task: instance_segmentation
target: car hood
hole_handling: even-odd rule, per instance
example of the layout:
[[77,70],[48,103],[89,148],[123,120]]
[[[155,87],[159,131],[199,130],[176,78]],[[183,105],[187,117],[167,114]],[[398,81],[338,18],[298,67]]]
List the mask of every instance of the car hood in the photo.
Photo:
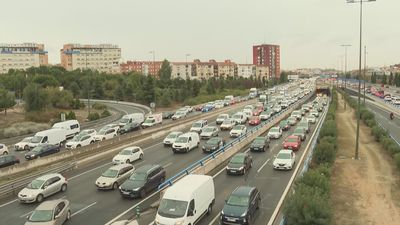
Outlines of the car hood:
[[247,207],[240,206],[236,206],[227,204],[225,204],[222,210],[222,211],[225,216],[240,217],[241,217],[241,215],[247,212]]
[[166,138],[165,137],[164,142],[166,141],[171,142],[173,142],[177,139],[175,138]]
[[38,224],[43,225],[53,225],[54,223],[54,221],[42,222],[32,222],[28,221],[23,225],[40,225]]
[[203,132],[199,135],[204,136],[211,136],[213,132]]
[[25,188],[21,190],[18,194],[19,195],[28,195],[26,196],[32,195],[36,196],[37,194],[41,192],[41,189],[29,189],[25,187]]
[[121,155],[117,155],[113,157],[113,161],[116,160],[120,161],[124,161],[129,158],[129,156]]
[[69,141],[65,144],[68,145],[76,145],[80,142],[74,141]]
[[97,134],[92,137],[96,139],[97,138],[101,138],[105,136],[106,135]]
[[303,133],[295,133],[297,132],[293,133],[293,136],[303,136],[305,134]]
[[290,163],[290,160],[288,159],[277,159],[277,157],[274,161],[274,164],[285,164]]
[[253,143],[249,146],[252,147],[262,147],[265,145],[263,144],[257,143]]
[[227,168],[237,168],[244,167],[244,164],[230,163],[229,162],[227,166],[229,167]]
[[111,178],[100,176],[102,177],[100,177],[95,181],[99,183],[104,183],[108,184],[112,183],[117,179],[115,178]]
[[132,190],[143,187],[145,183],[145,181],[136,181],[128,179],[128,180],[125,181],[121,186],[122,189],[128,190]]
[[292,142],[284,142],[284,145],[287,146],[294,146],[298,145],[298,143]]
[[14,145],[24,146],[29,144],[31,142],[19,142]]

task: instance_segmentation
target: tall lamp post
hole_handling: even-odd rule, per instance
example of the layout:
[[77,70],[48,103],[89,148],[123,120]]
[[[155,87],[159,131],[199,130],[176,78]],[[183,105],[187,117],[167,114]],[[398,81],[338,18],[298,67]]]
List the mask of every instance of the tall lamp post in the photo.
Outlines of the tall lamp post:
[[354,157],[357,161],[359,158],[359,136],[360,116],[360,104],[361,84],[361,78],[362,50],[362,12],[363,6],[362,8],[364,2],[372,2],[377,0],[347,0],[347,3],[360,3],[360,13],[359,42],[359,62],[358,81],[358,98],[357,115],[357,119],[356,138],[356,144],[355,155]]
[[[155,51],[153,50],[148,53],[152,54],[153,60],[153,75],[157,75],[155,73]],[[154,87],[154,103],[155,103],[154,105],[152,104],[154,107],[153,106],[155,112],[156,98],[156,91]],[[149,74],[150,76],[150,73]]]
[[[347,48],[351,46],[350,44],[343,44],[340,46],[344,47],[345,53],[345,64],[344,69],[345,67],[344,72],[345,86],[344,88],[346,92],[347,80]],[[346,101],[344,101],[344,109],[346,109]]]
[[366,92],[365,88],[366,90],[366,68],[367,70],[366,61],[367,53],[366,46],[364,46],[364,72],[363,77],[364,83],[363,81],[364,85],[364,88],[363,93],[364,91],[363,102],[365,106],[365,100],[366,98],[365,93],[366,95],[365,91]]

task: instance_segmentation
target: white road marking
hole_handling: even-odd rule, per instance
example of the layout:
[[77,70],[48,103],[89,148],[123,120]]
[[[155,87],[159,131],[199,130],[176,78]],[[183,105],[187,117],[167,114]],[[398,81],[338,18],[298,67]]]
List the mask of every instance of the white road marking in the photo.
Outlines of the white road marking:
[[0,204],[0,208],[1,208],[8,205],[18,201],[18,199],[14,199],[14,200],[8,202],[1,205]]
[[220,213],[218,213],[209,224],[210,225],[214,224],[219,217],[220,217]]
[[267,164],[270,160],[271,159],[267,159],[267,161],[257,170],[257,174],[258,173],[263,169],[266,164],[267,166]]
[[20,216],[20,218],[24,218],[31,214],[33,211],[31,211],[27,213]]
[[71,213],[71,217],[72,217],[82,212],[96,204],[98,203],[96,202],[93,203],[77,211],[72,214]]
[[104,164],[94,168],[86,171],[84,172],[71,177],[68,179],[70,180],[74,179],[86,174],[101,168],[108,165],[112,164],[112,162],[111,162]]
[[167,164],[162,167],[165,168],[166,168],[172,165],[174,163],[170,162],[168,163]]

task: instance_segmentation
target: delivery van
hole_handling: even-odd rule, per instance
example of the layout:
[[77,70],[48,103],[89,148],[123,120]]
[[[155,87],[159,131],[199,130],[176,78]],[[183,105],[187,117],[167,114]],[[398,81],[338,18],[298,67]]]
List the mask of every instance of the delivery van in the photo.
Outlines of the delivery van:
[[142,124],[142,128],[150,127],[154,126],[158,124],[162,124],[162,113],[158,113],[160,114],[153,114],[149,115],[146,119]]
[[38,146],[42,144],[48,144],[61,146],[65,143],[67,138],[66,137],[67,131],[63,129],[58,129],[52,128],[52,129],[41,131],[36,133],[31,140],[31,141],[28,145],[31,149]]
[[199,147],[200,141],[199,134],[195,132],[188,132],[179,136],[175,141],[172,146],[172,149],[174,153],[181,152],[188,152],[193,149]]
[[76,120],[66,120],[66,121],[55,123],[52,128],[55,129],[62,129],[66,130],[66,134],[67,138],[71,138],[80,132],[80,125],[78,121]]
[[120,120],[119,123],[119,127],[121,128],[126,125],[131,123],[142,124],[144,121],[144,114],[142,113],[131,113],[133,114],[128,114],[123,116]]
[[183,225],[193,225],[200,221],[204,216],[210,214],[215,201],[215,190],[212,176],[191,174],[184,177],[166,190],[160,202],[156,215],[155,224],[160,225],[174,225],[178,224]]

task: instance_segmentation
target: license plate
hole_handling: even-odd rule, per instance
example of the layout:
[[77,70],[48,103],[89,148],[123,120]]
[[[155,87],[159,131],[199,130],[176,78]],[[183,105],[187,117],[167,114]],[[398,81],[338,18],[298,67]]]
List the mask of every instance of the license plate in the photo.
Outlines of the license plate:
[[237,220],[234,218],[229,218],[228,216],[227,220],[231,222],[235,222]]
[[236,173],[236,171],[232,170],[231,169],[231,173]]

